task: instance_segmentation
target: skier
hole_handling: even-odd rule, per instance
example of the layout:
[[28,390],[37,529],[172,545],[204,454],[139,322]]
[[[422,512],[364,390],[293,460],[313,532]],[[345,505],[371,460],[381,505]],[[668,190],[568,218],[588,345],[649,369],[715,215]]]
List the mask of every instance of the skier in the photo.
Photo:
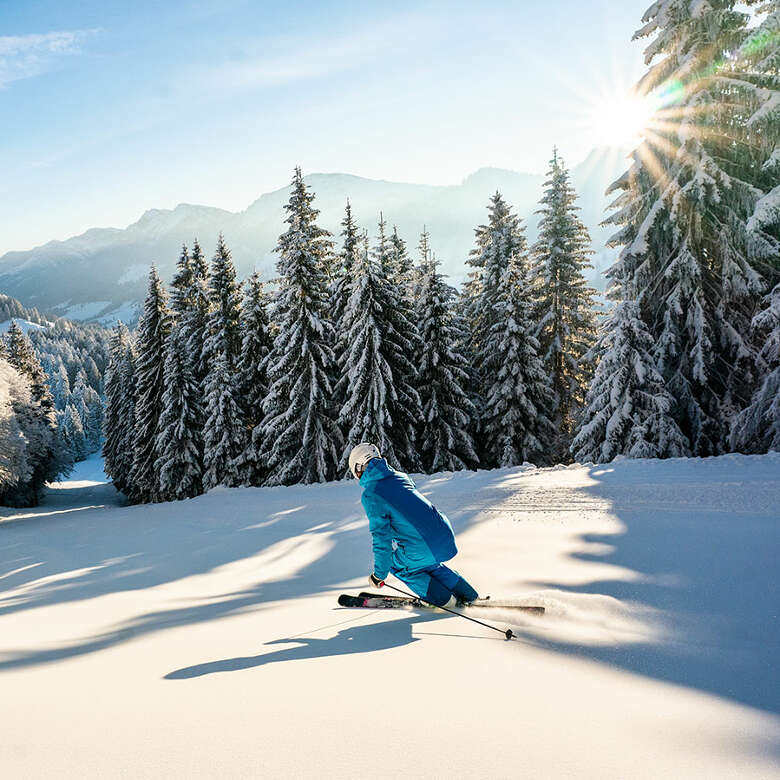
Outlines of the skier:
[[374,569],[368,580],[371,586],[381,588],[388,573],[392,573],[420,597],[437,606],[462,605],[478,598],[478,592],[456,572],[441,563],[457,555],[455,537],[449,520],[418,492],[412,479],[405,473],[391,469],[374,444],[363,442],[352,448],[349,459],[349,467],[363,489],[362,503],[369,520],[369,526],[373,539]]

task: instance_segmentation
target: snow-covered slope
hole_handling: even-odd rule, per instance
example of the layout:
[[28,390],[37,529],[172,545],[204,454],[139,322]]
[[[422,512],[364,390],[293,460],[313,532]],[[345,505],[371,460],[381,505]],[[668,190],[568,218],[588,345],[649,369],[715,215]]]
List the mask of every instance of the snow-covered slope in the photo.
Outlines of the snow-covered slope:
[[[235,213],[216,208],[182,204],[171,210],[153,208],[126,229],[94,229],[65,241],[54,241],[32,250],[10,252],[0,257],[0,289],[27,304],[74,319],[94,319],[105,323],[127,314],[128,306],[144,298],[149,267],[154,262],[165,280],[170,278],[183,241],[190,244],[196,235],[208,257],[213,253],[218,233],[223,231],[242,277],[256,268],[272,278],[276,258],[272,251],[284,226],[283,206],[289,196],[289,186],[261,196],[243,212]],[[435,186],[378,181],[345,174],[312,174],[305,178],[315,191],[322,225],[338,235],[346,201],[350,197],[356,219],[373,235],[381,210],[391,226],[395,223],[413,253],[424,224],[432,234],[433,246],[446,271],[457,283],[464,275],[464,263],[473,244],[474,229],[485,217],[489,197],[499,188],[518,213],[529,220],[529,236],[533,239],[537,218],[533,215],[542,192],[544,177],[488,167],[468,177],[460,186]],[[581,196],[582,217],[593,233],[595,250],[593,281],[603,287],[599,274],[615,253],[603,247],[610,230],[598,227],[607,204],[604,190],[627,166],[623,154],[612,149],[596,150],[572,170],[572,179]]]
[[670,461],[624,461],[602,466],[537,470],[524,468],[420,477],[420,488],[453,519],[460,543],[456,566],[484,592],[547,606],[543,619],[483,610],[479,617],[514,626],[520,638],[510,643],[488,630],[443,613],[352,611],[334,605],[338,592],[363,590],[371,562],[369,537],[354,482],[291,488],[217,490],[188,502],[125,508],[102,476],[99,460],[85,463],[71,481],[53,486],[42,508],[0,511],[0,608],[0,776],[26,778],[202,777],[433,778],[763,778],[776,777],[780,730],[778,679],[778,560],[780,532],[780,455]]
[[4,333],[8,331],[11,326],[11,323],[15,321],[20,328],[25,334],[32,330],[42,330],[46,328],[46,326],[35,323],[25,320],[18,320],[7,320],[3,322],[0,322],[0,333]]

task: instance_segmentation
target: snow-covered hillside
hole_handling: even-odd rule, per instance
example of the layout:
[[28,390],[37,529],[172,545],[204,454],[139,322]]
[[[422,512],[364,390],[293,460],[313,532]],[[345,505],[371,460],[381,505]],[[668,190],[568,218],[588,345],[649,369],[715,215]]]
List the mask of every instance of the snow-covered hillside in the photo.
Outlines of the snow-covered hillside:
[[0,334],[7,332],[10,327],[12,322],[15,321],[24,333],[27,333],[32,330],[40,330],[45,329],[46,326],[35,323],[25,320],[8,320],[0,323]]
[[290,488],[217,490],[188,502],[127,507],[108,484],[96,459],[81,465],[71,481],[54,485],[38,510],[0,510],[0,776],[12,778],[329,777],[518,778],[776,778],[780,739],[778,568],[780,532],[780,454],[690,460],[640,461],[540,470],[522,468],[420,477],[421,490],[454,520],[461,550],[455,565],[487,595],[521,598],[548,608],[542,619],[483,609],[478,617],[513,626],[520,639],[509,642],[488,630],[440,612],[345,610],[335,605],[338,592],[363,590],[371,564],[369,535],[354,482]]

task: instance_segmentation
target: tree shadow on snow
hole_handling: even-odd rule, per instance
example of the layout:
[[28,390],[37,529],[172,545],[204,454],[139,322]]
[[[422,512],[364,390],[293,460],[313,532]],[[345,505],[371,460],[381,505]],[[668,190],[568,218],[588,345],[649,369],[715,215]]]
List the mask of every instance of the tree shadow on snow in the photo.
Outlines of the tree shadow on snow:
[[[549,582],[540,585],[571,593],[608,595],[623,602],[657,610],[663,625],[661,637],[628,646],[586,646],[553,641],[528,633],[528,638],[543,646],[584,656],[636,673],[699,690],[774,713],[780,712],[780,678],[777,673],[780,642],[777,595],[780,591],[780,528],[778,524],[777,475],[758,474],[749,467],[722,459],[723,477],[714,482],[711,468],[696,479],[696,463],[658,462],[639,468],[639,464],[624,462],[591,468],[590,474],[597,482],[588,491],[612,502],[612,513],[623,523],[624,531],[616,535],[582,534],[582,542],[599,544],[600,552],[572,554],[577,560],[610,564],[633,572],[632,579],[600,579],[576,587]],[[755,469],[771,467],[757,462]]]
[[[3,616],[35,608],[72,603],[122,592],[143,591],[197,575],[213,574],[226,565],[260,555],[256,578],[242,573],[243,589],[221,593],[217,585],[197,599],[179,591],[168,600],[173,607],[136,614],[102,632],[43,649],[11,647],[8,637],[0,635],[0,670],[29,667],[92,653],[144,635],[183,625],[207,622],[242,613],[263,611],[275,602],[330,592],[351,580],[364,577],[372,562],[371,539],[359,499],[361,490],[351,480],[320,485],[271,488],[219,489],[197,499],[162,504],[121,506],[122,495],[107,496],[110,485],[86,488],[87,493],[60,490],[40,507],[0,518],[0,621]],[[80,501],[93,495],[90,490],[101,494],[100,505],[79,506]],[[466,529],[476,513],[454,520],[457,532]],[[442,476],[421,479],[421,488],[428,494],[427,484],[442,483]],[[455,511],[457,498],[449,505],[442,495],[441,509]],[[278,565],[280,573],[276,578],[266,573]],[[183,600],[190,602],[185,606],[174,606]]]
[[382,651],[397,648],[420,640],[411,634],[413,625],[437,619],[439,615],[418,615],[413,617],[348,627],[338,632],[334,637],[323,639],[312,637],[292,637],[265,642],[265,646],[292,644],[296,646],[254,656],[231,658],[199,664],[170,672],[163,679],[188,679],[216,673],[245,670],[273,663]]

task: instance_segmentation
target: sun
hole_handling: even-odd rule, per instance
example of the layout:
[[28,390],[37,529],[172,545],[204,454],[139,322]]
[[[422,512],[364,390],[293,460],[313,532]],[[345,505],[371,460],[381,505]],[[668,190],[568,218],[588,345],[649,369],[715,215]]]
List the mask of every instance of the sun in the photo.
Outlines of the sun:
[[596,146],[624,147],[635,145],[639,142],[649,125],[657,107],[651,99],[639,97],[630,92],[623,95],[616,94],[600,96],[598,100],[594,100],[589,107],[588,125]]

